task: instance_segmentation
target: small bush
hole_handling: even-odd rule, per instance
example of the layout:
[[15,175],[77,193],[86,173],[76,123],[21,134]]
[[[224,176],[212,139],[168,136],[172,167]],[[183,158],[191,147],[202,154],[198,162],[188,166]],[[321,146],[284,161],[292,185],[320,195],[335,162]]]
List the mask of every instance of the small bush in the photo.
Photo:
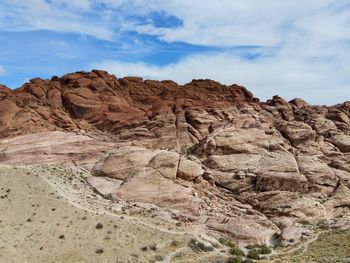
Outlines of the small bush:
[[160,255],[156,255],[155,258],[156,261],[163,261],[164,259],[164,257]]
[[104,226],[100,223],[98,223],[95,228],[98,229],[102,229],[103,227]]
[[218,240],[220,244],[221,243],[223,245],[227,246],[231,248],[235,248],[236,246],[234,243],[229,240],[222,237],[221,236]]
[[241,256],[236,256],[238,257],[231,258],[226,262],[228,263],[243,263],[243,260]]
[[199,241],[195,239],[191,239],[189,243],[188,244],[191,249],[195,252],[210,252],[214,250],[215,249],[211,246],[208,246],[204,244],[205,243]]
[[247,255],[248,258],[251,259],[259,260],[260,258],[258,251],[254,249],[253,249],[249,251]]
[[95,252],[97,254],[101,254],[105,251],[103,249],[99,248],[100,249],[96,249]]
[[271,254],[272,251],[271,248],[267,247],[266,245],[262,245],[259,250],[258,252],[261,254],[267,255],[265,254]]
[[235,247],[236,248],[231,248],[230,250],[230,254],[238,256],[244,256],[244,252],[240,249]]
[[200,242],[198,242],[198,245],[201,250],[205,252],[210,252],[214,250],[214,249],[213,247],[209,245],[205,245],[204,243]]
[[147,251],[148,248],[145,246],[140,249],[143,251]]
[[157,248],[156,244],[154,244],[150,246],[150,248],[152,251],[156,251],[157,249]]
[[280,248],[284,247],[283,246],[283,244],[281,240],[278,240],[274,245],[274,247],[275,249]]
[[171,243],[171,246],[177,246],[181,243],[179,241],[175,240],[174,239]]
[[250,249],[254,249],[256,247],[254,246],[255,245],[249,244],[245,247],[250,250]]

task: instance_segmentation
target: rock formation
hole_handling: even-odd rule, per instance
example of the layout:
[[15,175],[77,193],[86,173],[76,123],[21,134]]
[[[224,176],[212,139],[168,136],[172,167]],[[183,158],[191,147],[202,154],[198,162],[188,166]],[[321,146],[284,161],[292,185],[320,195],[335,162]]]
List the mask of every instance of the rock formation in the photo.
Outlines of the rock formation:
[[0,85],[0,163],[11,164],[71,163],[82,166],[92,173],[88,180],[95,189],[118,200],[151,204],[171,212],[174,218],[192,224],[203,226],[208,233],[222,235],[248,243],[268,243],[274,239],[279,238],[286,242],[299,239],[308,232],[298,222],[305,220],[315,221],[338,217],[349,211],[350,163],[350,102],[331,106],[313,106],[300,99],[295,99],[289,102],[278,96],[262,103],[243,87],[236,85],[228,86],[209,80],[195,80],[182,86],[172,81],[154,81],[133,77],[119,79],[103,71],[79,72],[48,80],[34,79],[14,91]]

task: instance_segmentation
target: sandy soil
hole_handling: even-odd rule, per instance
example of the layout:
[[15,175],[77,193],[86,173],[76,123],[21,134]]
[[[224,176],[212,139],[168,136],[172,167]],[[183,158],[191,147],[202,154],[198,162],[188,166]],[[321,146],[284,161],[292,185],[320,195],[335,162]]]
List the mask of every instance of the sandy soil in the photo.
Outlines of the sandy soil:
[[227,254],[218,252],[223,248],[216,248],[211,252],[195,252],[189,248],[188,243],[193,238],[201,238],[193,229],[193,234],[188,230],[174,224],[145,215],[138,214],[136,208],[130,212],[125,212],[125,205],[105,199],[94,193],[84,180],[84,173],[71,168],[54,166],[20,167],[0,166],[0,263],[21,262],[37,263],[44,262],[70,262],[74,263],[85,262],[192,262],[225,262]]

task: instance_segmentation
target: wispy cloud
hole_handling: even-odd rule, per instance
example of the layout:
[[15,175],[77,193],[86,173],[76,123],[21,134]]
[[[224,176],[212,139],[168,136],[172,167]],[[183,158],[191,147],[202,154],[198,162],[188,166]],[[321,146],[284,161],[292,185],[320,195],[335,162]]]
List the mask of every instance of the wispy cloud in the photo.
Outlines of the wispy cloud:
[[62,32],[72,32],[95,37],[101,39],[112,40],[115,33],[110,27],[109,22],[104,21],[104,16],[103,12],[96,12],[91,9],[89,0],[74,0],[76,1],[58,0],[49,1],[41,0],[3,0],[0,4],[0,29],[6,31],[22,31],[45,30],[50,30]]
[[[158,0],[69,0],[4,0],[0,2],[1,20],[0,26],[7,30],[30,30],[45,29],[80,33],[111,40],[119,31],[131,31],[149,35],[154,35],[165,41],[171,42],[178,41],[192,44],[220,46],[236,46],[240,45],[265,46],[272,46],[283,45],[286,41],[286,37],[292,34],[299,34],[300,36],[313,35],[319,40],[335,41],[349,36],[349,13],[348,0],[298,0],[290,1],[268,0],[264,1],[256,0],[222,0],[218,3],[213,1],[193,0],[170,0],[166,1]],[[183,23],[179,26],[173,27],[164,22],[161,26],[152,16],[155,12],[170,17],[176,18]]]
[[[350,32],[347,28],[347,23],[349,20],[349,11],[343,8],[341,13],[338,8],[347,1],[327,0],[322,1],[310,0],[298,0],[290,1],[268,0],[266,1],[254,0],[247,1],[243,0],[223,0],[219,2],[197,0],[189,1],[183,0],[169,1],[153,0],[147,5],[149,9],[160,10],[177,17],[183,21],[183,26],[176,28],[168,28],[156,27],[151,23],[138,25],[136,28],[139,32],[156,35],[166,41],[182,41],[195,44],[223,46],[242,45],[259,45],[263,46],[280,45],[285,42],[285,37],[292,32],[307,34],[316,33],[321,37],[319,33],[324,32],[324,25],[327,25],[328,32]],[[336,37],[335,33],[332,37]]]
[[6,71],[4,67],[0,65],[0,75],[4,75],[6,72]]

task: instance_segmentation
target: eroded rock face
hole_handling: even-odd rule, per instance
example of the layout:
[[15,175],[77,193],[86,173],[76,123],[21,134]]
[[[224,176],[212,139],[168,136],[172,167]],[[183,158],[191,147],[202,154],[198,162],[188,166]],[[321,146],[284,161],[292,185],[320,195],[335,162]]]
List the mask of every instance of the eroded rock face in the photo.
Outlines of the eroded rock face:
[[132,202],[151,204],[171,212],[174,218],[203,228],[214,235],[221,235],[248,243],[267,243],[278,236],[284,243],[300,239],[307,231],[296,221],[303,220],[315,221],[332,218],[349,212],[350,174],[350,102],[329,107],[311,105],[299,98],[288,102],[278,96],[262,103],[244,88],[236,85],[226,86],[211,80],[195,80],[183,86],[171,81],[153,81],[132,77],[120,79],[103,71],[70,73],[50,80],[33,79],[14,92],[0,84],[0,164],[29,164],[52,163],[80,165],[92,173],[87,180],[94,188],[106,197]]
[[92,163],[97,161],[102,157],[105,152],[109,152],[113,147],[113,143],[106,142],[92,138],[83,133],[70,133],[58,131],[48,132],[34,133],[29,135],[25,135],[4,139],[0,139],[0,164],[21,165],[56,164],[74,164],[79,165]]
[[[141,202],[154,204],[161,207],[165,207],[171,209],[175,207],[176,209],[196,214],[199,207],[200,200],[194,196],[194,192],[189,186],[185,187],[177,183],[177,179],[183,179],[190,182],[203,174],[203,169],[199,160],[196,162],[175,152],[163,150],[153,150],[140,147],[130,146],[126,146],[113,151],[104,159],[99,162],[93,167],[92,172],[93,176],[100,176],[114,178],[122,181],[122,183],[117,191],[111,192],[117,198],[129,201]],[[95,189],[99,189],[98,185]]]

